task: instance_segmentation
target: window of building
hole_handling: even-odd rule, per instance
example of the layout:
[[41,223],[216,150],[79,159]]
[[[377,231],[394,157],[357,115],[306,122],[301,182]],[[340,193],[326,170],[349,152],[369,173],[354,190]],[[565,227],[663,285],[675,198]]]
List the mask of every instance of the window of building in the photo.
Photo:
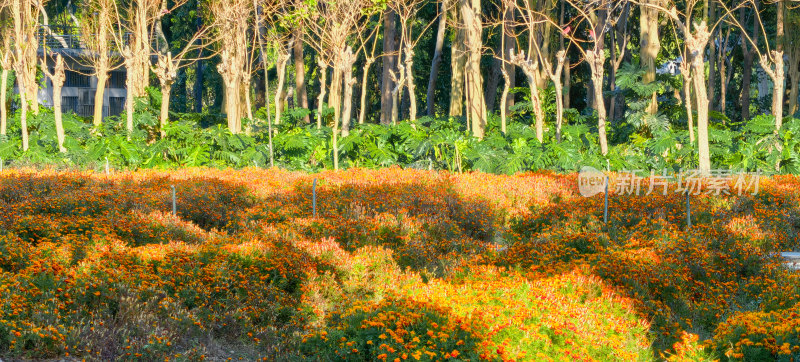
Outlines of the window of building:
[[78,104],[79,104],[77,96],[62,96],[62,102],[61,109],[62,107],[62,112],[67,113],[71,112],[76,113],[78,113]]
[[64,87],[77,87],[88,88],[90,85],[90,77],[86,75],[77,72],[66,70],[65,73],[65,80]]
[[116,71],[110,73],[109,84],[109,88],[116,88],[118,89],[125,88],[126,78],[126,72]]

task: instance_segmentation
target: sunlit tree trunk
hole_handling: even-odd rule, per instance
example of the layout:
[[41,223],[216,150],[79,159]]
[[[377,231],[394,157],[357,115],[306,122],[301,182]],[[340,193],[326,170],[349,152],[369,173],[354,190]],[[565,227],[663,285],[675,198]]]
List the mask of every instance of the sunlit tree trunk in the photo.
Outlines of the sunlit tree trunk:
[[481,11],[480,0],[461,0],[461,13],[463,22],[466,30],[465,34],[467,51],[466,56],[465,87],[467,91],[466,103],[468,118],[472,121],[473,133],[477,138],[482,139],[485,132],[487,121],[486,107],[483,95],[483,88],[480,65],[482,42],[482,23],[480,17]]
[[[454,117],[460,117],[464,115],[463,110],[465,86],[465,74],[464,69],[466,65],[467,58],[465,45],[466,41],[466,31],[462,16],[460,11],[456,10],[454,13],[455,22],[456,26],[454,30],[455,34],[453,42],[451,46],[451,80],[449,110],[449,116]],[[459,0],[462,4],[458,6],[464,7],[463,0]]]
[[49,72],[47,64],[43,61],[42,69],[46,76],[51,79],[51,82],[53,86],[53,107],[58,145],[59,152],[65,153],[67,151],[64,145],[65,136],[62,119],[62,101],[61,97],[63,85],[65,81],[65,69],[62,56],[59,54],[56,58],[56,64],[52,73]]
[[352,48],[348,46],[342,56],[342,69],[343,87],[341,119],[342,125],[342,136],[348,136],[351,125],[352,109],[353,88],[356,82],[356,80],[353,74],[353,67],[358,57],[352,52]]
[[7,96],[6,92],[8,80],[9,73],[7,69],[2,69],[2,75],[0,75],[0,94],[0,135],[6,135],[7,131]]
[[387,8],[384,16],[384,20],[383,24],[384,30],[383,55],[382,60],[383,64],[381,90],[381,124],[388,124],[392,123],[393,91],[395,87],[390,73],[396,69],[399,59],[396,53],[399,47],[397,37],[397,15],[391,8]]
[[[306,75],[305,68],[305,63],[303,47],[303,40],[304,34],[302,28],[295,29],[295,38],[293,44],[293,51],[295,70],[295,88],[297,95],[297,105],[302,108],[307,109],[309,108],[309,102],[305,76]],[[307,113],[304,118],[305,123],[310,123],[310,118]]]
[[369,70],[372,65],[375,61],[375,57],[369,56],[365,61],[362,78],[361,91],[360,97],[359,124],[363,124],[365,123],[367,107],[366,99],[368,83]]
[[[655,81],[656,73],[656,61],[661,48],[659,36],[659,21],[658,23],[659,11],[652,6],[657,4],[661,1],[657,0],[643,0],[640,9],[640,64],[646,71],[641,83],[646,84]],[[657,94],[654,93],[646,110],[649,114],[656,114],[658,111]]]
[[320,92],[317,99],[317,127],[319,130],[322,126],[323,118],[323,113],[324,105],[326,94],[327,70],[328,66],[326,62],[318,58],[318,63],[320,74]]
[[278,81],[276,91],[274,98],[275,108],[275,124],[277,125],[281,124],[282,101],[284,90],[286,71],[287,66],[290,56],[288,52],[284,50],[283,45],[279,44],[278,48],[277,69],[277,73]]
[[602,49],[597,47],[593,50],[586,51],[587,61],[591,70],[591,74],[593,93],[594,107],[597,112],[598,118],[598,130],[601,152],[604,156],[608,154],[608,144],[606,130],[606,109],[603,94],[603,87],[604,65],[606,56]]
[[435,93],[437,80],[442,58],[442,51],[446,29],[448,0],[442,0],[436,36],[436,40],[435,45],[428,85],[426,101],[427,111],[427,115],[431,117],[435,115]]
[[709,120],[709,104],[705,74],[704,54],[710,36],[706,22],[704,20],[696,29],[694,34],[690,33],[687,29],[684,33],[687,38],[687,46],[691,57],[692,79],[697,109],[697,120],[699,164],[699,170],[702,174],[706,175],[710,174],[711,168],[708,132]]

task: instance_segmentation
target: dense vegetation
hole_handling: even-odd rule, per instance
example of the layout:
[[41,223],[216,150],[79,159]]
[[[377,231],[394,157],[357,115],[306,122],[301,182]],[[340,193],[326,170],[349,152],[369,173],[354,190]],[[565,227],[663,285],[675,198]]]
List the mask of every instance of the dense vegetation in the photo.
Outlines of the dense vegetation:
[[[281,1],[111,0],[50,1],[10,0],[0,4],[4,98],[0,102],[0,155],[6,162],[84,165],[110,162],[115,168],[272,165],[300,170],[398,165],[409,167],[505,173],[544,169],[571,171],[583,165],[605,166],[607,159],[614,169],[685,168],[734,168],[779,173],[798,173],[797,121],[800,66],[800,20],[794,1],[662,0],[614,1],[534,0]],[[80,104],[94,110],[93,116],[80,120],[56,107],[51,114],[39,105],[61,99],[56,93],[80,73],[89,75]],[[124,70],[126,98],[123,114],[103,119],[105,81]]]
[[[800,274],[786,270],[774,250],[800,250],[800,180],[792,175],[763,179],[759,195],[725,196],[702,195],[693,199],[694,226],[686,227],[682,195],[640,197],[613,195],[609,226],[602,225],[602,196],[584,198],[576,192],[577,177],[546,173],[505,176],[392,169],[327,172],[313,175],[250,168],[240,171],[205,169],[111,173],[5,170],[0,180],[0,354],[11,358],[87,360],[223,360],[230,358],[281,360],[587,360],[790,360],[800,357],[797,323],[800,303]],[[177,216],[171,215],[171,185],[177,189]],[[312,181],[316,178],[316,217],[312,215]]]
[[[524,111],[520,111],[519,121],[510,124],[505,135],[500,131],[498,118],[491,117],[485,138],[481,140],[471,136],[463,123],[453,119],[437,119],[426,117],[392,126],[369,124],[354,126],[350,134],[338,140],[340,168],[356,167],[377,168],[397,165],[411,168],[512,174],[528,170],[548,169],[560,172],[578,171],[582,165],[606,168],[606,159],[613,170],[636,170],[697,168],[696,149],[686,146],[689,137],[686,131],[670,129],[655,131],[652,138],[642,137],[623,122],[610,135],[613,142],[606,158],[600,152],[590,117],[574,113],[569,115],[570,121],[563,129],[562,142],[555,142],[555,133],[550,129],[545,135],[545,143],[539,142],[532,128],[525,124]],[[232,134],[219,116],[211,114],[175,114],[179,118],[164,127],[166,137],[158,137],[158,119],[143,102],[136,116],[136,129],[129,140],[124,125],[124,116],[111,118],[98,127],[94,127],[73,116],[64,117],[67,153],[59,153],[53,130],[53,113],[45,108],[29,121],[31,149],[23,153],[19,138],[7,138],[0,150],[0,158],[17,166],[47,164],[102,170],[107,160],[113,169],[168,168],[205,166],[241,168],[274,166],[292,170],[316,171],[333,167],[332,129],[303,124],[302,118],[307,112],[303,110],[289,112],[281,125],[275,127],[271,153],[268,127],[262,121],[244,125],[251,130],[241,134]],[[784,128],[783,148],[779,150],[765,140],[773,138],[773,118],[760,115],[749,122],[739,123],[726,120],[726,125],[710,130],[712,163],[718,168],[772,173],[776,163],[780,163],[782,173],[800,173],[800,137],[800,119],[787,119]],[[10,133],[18,130],[12,122]]]

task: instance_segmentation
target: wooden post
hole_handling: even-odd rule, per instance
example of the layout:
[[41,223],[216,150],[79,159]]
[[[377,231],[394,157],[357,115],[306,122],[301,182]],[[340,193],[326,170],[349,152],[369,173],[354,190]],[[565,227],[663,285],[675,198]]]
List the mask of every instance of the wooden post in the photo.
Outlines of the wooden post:
[[174,185],[172,185],[172,215],[175,216],[176,216],[176,189]]

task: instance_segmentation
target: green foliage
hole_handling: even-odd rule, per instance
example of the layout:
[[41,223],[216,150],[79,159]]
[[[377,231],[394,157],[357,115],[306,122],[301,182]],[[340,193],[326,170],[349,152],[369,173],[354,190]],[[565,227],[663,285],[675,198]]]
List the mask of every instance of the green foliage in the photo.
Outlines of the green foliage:
[[[574,172],[584,165],[604,169],[608,166],[615,170],[686,169],[696,167],[696,145],[690,145],[688,131],[672,126],[667,122],[649,123],[646,132],[635,132],[640,127],[631,121],[612,124],[610,131],[611,146],[607,157],[600,154],[595,118],[566,109],[561,142],[556,141],[552,118],[547,120],[544,142],[539,142],[530,123],[529,103],[522,101],[514,107],[506,134],[501,133],[498,116],[490,115],[485,138],[481,140],[472,137],[463,120],[423,117],[413,122],[401,122],[395,126],[370,124],[354,125],[347,136],[339,137],[338,146],[341,167],[381,168],[396,165],[413,168],[512,174],[525,171],[547,169],[559,172]],[[53,112],[44,108],[36,115],[29,115],[30,150],[22,153],[18,113],[9,120],[8,136],[0,137],[0,158],[18,165],[52,164],[73,167],[77,166],[102,169],[107,161],[115,169],[191,167],[267,167],[270,163],[270,139],[267,109],[257,111],[253,122],[246,124],[249,131],[242,134],[230,134],[223,117],[214,114],[172,113],[170,122],[164,127],[165,137],[160,136],[158,116],[160,96],[158,89],[148,87],[148,96],[137,100],[133,131],[129,136],[125,124],[125,115],[109,118],[97,128],[72,114],[64,114],[67,153],[58,153]],[[734,123],[723,114],[712,112],[712,122],[709,132],[712,163],[715,168],[732,168],[750,171],[773,170],[778,163],[784,173],[800,173],[800,143],[795,135],[800,134],[800,119],[786,119],[781,133],[774,133],[774,117],[760,115],[748,122]],[[272,126],[272,150],[275,167],[313,172],[333,167],[332,128],[303,123],[308,110],[293,109],[285,112],[281,124]],[[631,86],[632,92],[646,94],[636,83],[642,71],[627,65],[620,73],[620,85]],[[554,95],[552,87],[540,92],[546,107],[551,107]],[[528,88],[519,88],[519,92],[528,92]]]

